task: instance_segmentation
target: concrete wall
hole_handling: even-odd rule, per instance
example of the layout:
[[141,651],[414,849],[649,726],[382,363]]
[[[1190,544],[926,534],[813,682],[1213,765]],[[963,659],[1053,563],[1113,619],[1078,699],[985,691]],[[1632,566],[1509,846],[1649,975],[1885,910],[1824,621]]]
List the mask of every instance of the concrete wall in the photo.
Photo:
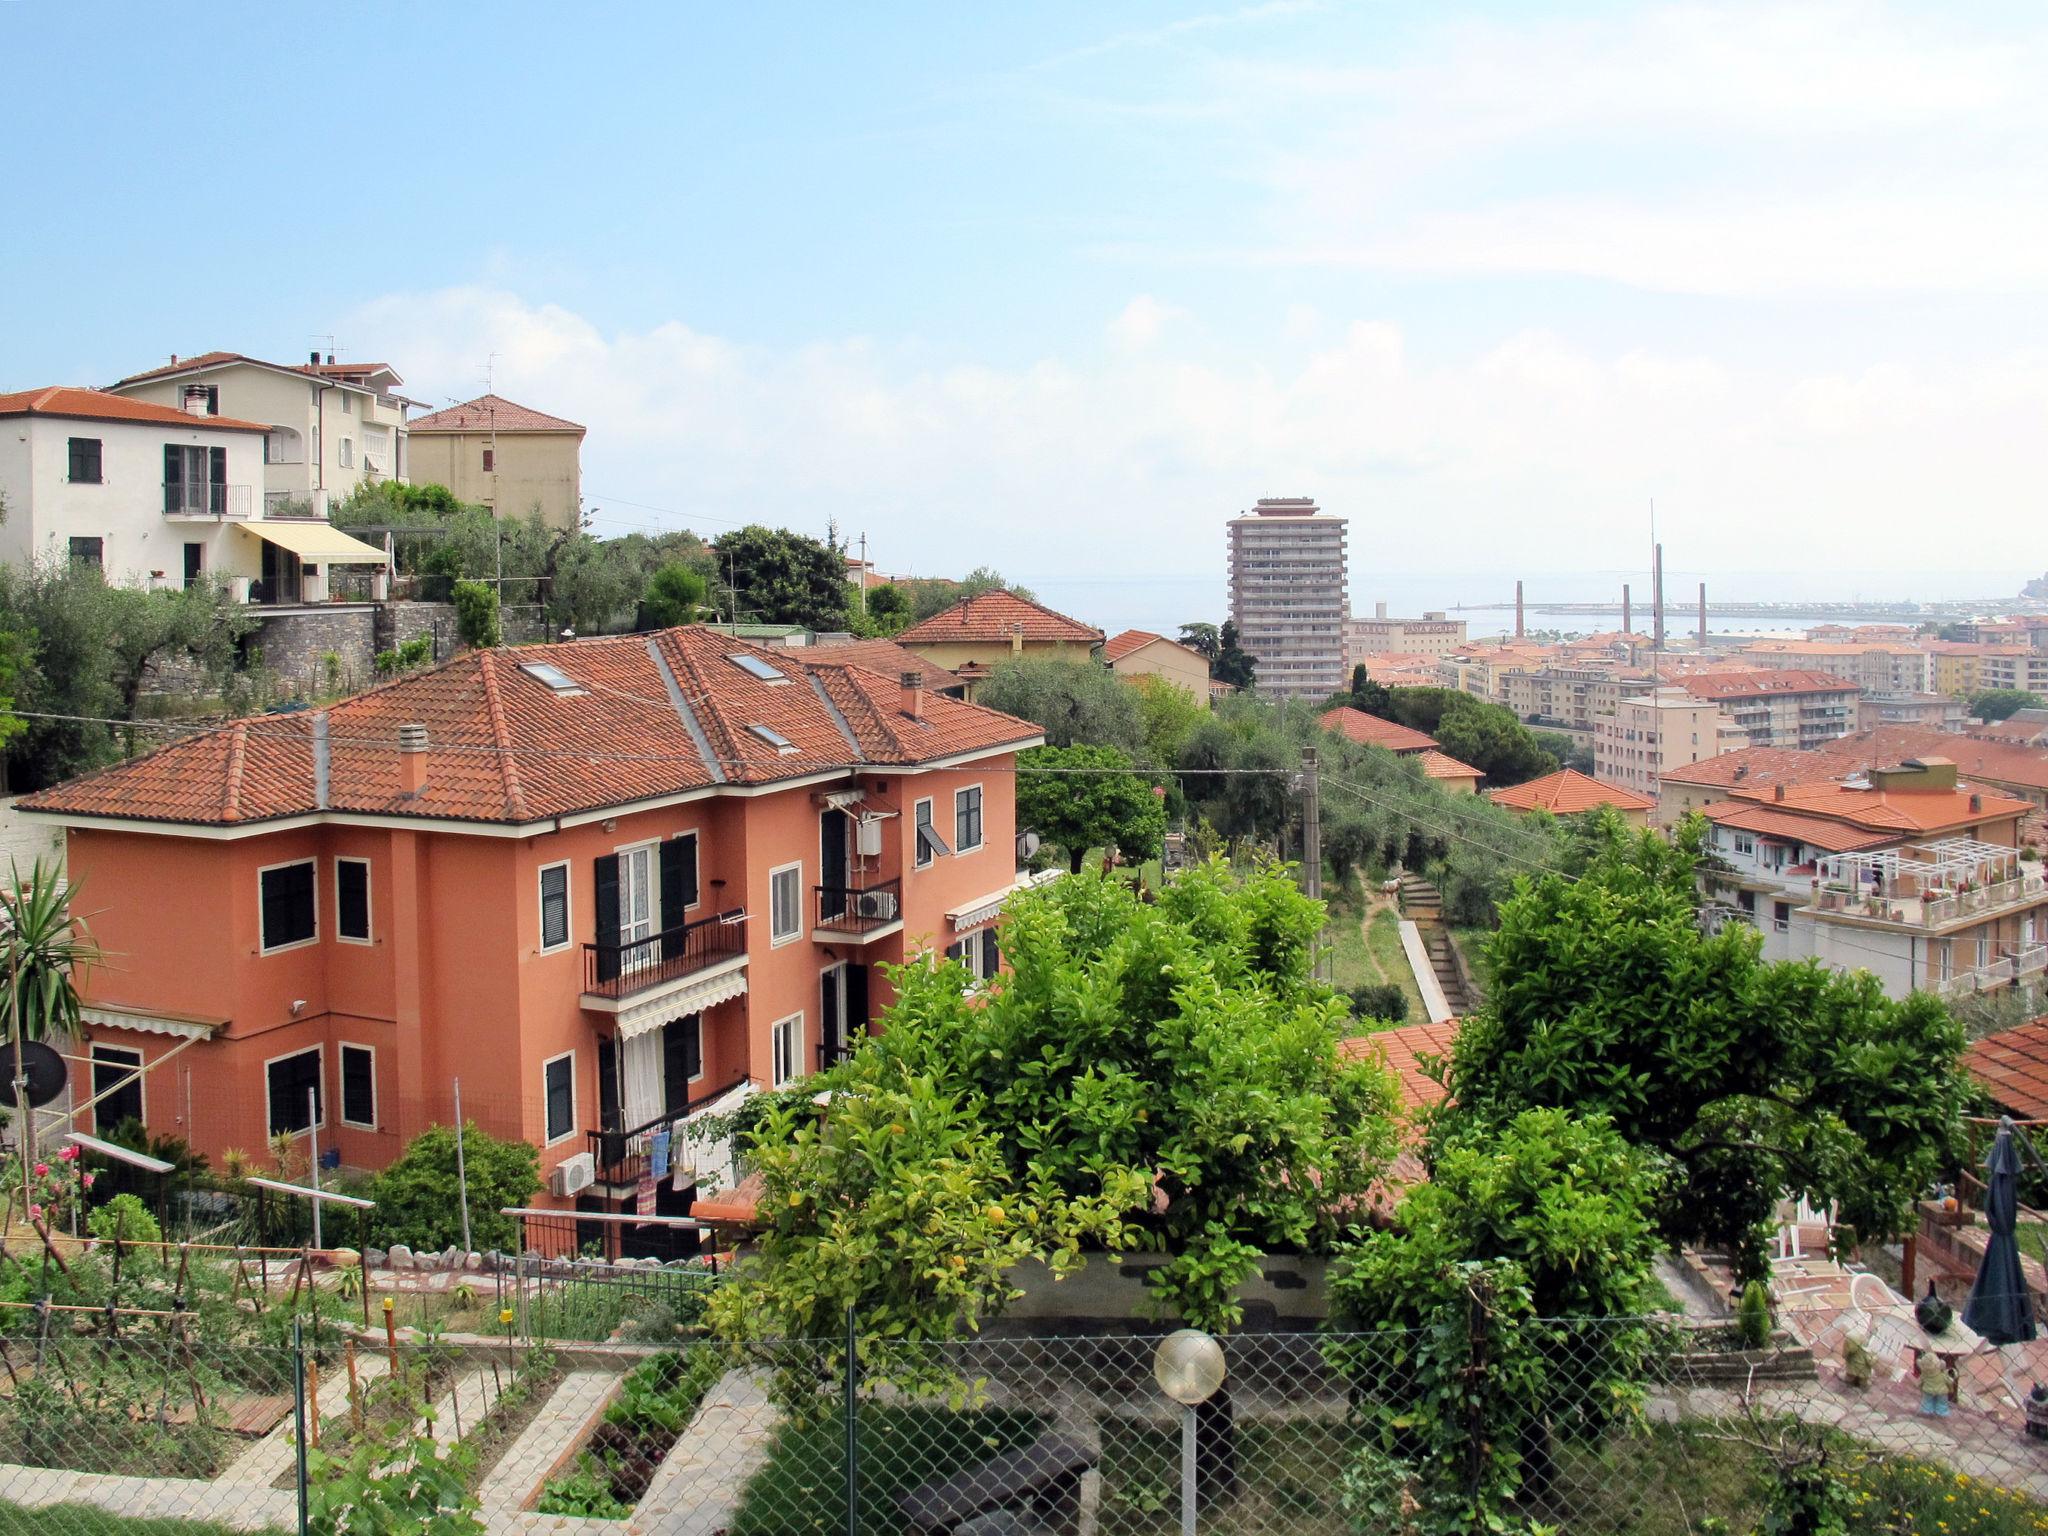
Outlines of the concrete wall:
[[549,527],[573,528],[580,518],[580,434],[564,432],[526,433],[500,430],[495,436],[494,470],[483,470],[483,453],[494,448],[489,432],[422,432],[410,438],[410,479],[417,484],[439,483],[448,487],[462,502],[489,505],[499,517],[524,518],[537,506]]
[[[1106,1255],[1091,1255],[1064,1280],[1055,1282],[1044,1266],[1034,1262],[1020,1265],[1010,1274],[1014,1286],[1023,1292],[985,1332],[994,1336],[1126,1332],[1136,1323],[1178,1327],[1178,1316],[1161,1315],[1144,1280],[1148,1272],[1164,1261],[1160,1255],[1133,1253],[1112,1264]],[[1256,1276],[1234,1292],[1246,1307],[1242,1333],[1313,1329],[1328,1317],[1327,1260],[1312,1256],[1271,1256],[1260,1261]]]
[[46,864],[54,862],[60,874],[64,867],[65,840],[61,829],[37,819],[20,816],[13,808],[20,796],[0,796],[0,879],[5,879],[11,866],[26,873],[40,857]]

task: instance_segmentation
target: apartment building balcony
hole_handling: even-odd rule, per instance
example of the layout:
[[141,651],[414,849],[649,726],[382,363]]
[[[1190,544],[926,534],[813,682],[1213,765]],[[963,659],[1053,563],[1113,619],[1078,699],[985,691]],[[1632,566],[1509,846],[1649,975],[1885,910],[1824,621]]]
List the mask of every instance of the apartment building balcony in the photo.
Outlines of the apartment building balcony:
[[219,521],[229,519],[247,519],[251,517],[253,499],[250,486],[201,481],[197,482],[163,482],[163,515],[172,520]]
[[688,1103],[632,1128],[586,1131],[586,1138],[599,1184],[610,1185],[623,1192],[635,1187],[640,1179],[652,1172],[655,1137],[665,1132],[668,1137],[668,1162],[663,1175],[672,1178],[680,1168],[688,1179],[694,1178],[699,1150],[690,1137],[691,1123],[705,1117],[719,1102],[749,1080],[743,1072],[727,1084],[691,1098]]
[[1918,858],[1900,850],[1822,856],[1812,879],[1810,906],[1815,911],[1931,929],[2048,899],[2048,878],[2019,859],[2017,850],[1966,839],[1943,839],[1917,850]]
[[585,943],[582,1006],[589,1011],[616,1014],[656,1005],[682,1012],[697,1010],[744,991],[746,911],[735,909],[620,943]]
[[812,937],[864,945],[899,931],[902,926],[901,877],[875,882],[860,887],[821,885],[814,887],[815,915]]

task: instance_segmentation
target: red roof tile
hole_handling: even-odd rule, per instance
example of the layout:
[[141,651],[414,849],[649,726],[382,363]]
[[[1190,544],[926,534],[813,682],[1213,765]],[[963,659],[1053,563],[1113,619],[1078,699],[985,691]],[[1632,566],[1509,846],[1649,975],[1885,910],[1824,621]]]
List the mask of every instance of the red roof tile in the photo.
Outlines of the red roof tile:
[[1014,626],[1021,626],[1025,642],[1058,643],[1093,646],[1104,642],[1103,632],[1009,591],[995,590],[971,595],[902,632],[897,638],[904,645],[947,643],[1010,643]]
[[862,667],[900,685],[900,674],[911,671],[922,672],[927,689],[941,690],[960,686],[960,678],[890,639],[857,639],[844,641],[821,640],[804,650],[806,655],[817,660]]
[[54,386],[41,389],[0,394],[0,417],[30,415],[245,432],[269,432],[268,426],[229,417],[197,415],[173,407],[130,399],[103,391],[76,387]]
[[1469,778],[1475,780],[1483,777],[1482,771],[1463,763],[1436,749],[1430,749],[1419,754],[1425,775],[1431,779],[1448,780]]
[[1965,784],[1954,789],[1875,789],[1838,781],[1737,788],[1732,793],[1736,800],[1767,802],[1776,812],[1836,820],[1861,829],[1905,835],[1955,830],[1994,818],[2024,815],[2030,808],[2028,802],[1973,790]]
[[1400,723],[1366,713],[1351,706],[1340,706],[1325,712],[1320,718],[1323,729],[1335,732],[1356,743],[1380,747],[1398,754],[1421,753],[1438,747],[1435,738]]
[[407,424],[411,433],[509,432],[554,432],[582,434],[586,430],[582,425],[523,406],[495,394],[486,395],[418,417]]
[[1715,701],[1835,692],[1856,692],[1858,684],[1824,672],[1793,670],[1756,670],[1752,671],[1699,673],[1680,678],[1679,685],[1696,698]]
[[1661,781],[1722,788],[1783,782],[1791,784],[1845,777],[1871,765],[1864,755],[1842,750],[1844,738],[1810,749],[1750,747],[1719,754],[1696,763],[1663,769]]
[[1340,1053],[1352,1060],[1379,1059],[1398,1077],[1402,1106],[1411,1110],[1433,1106],[1445,1098],[1443,1087],[1423,1072],[1423,1057],[1449,1057],[1459,1025],[1454,1021],[1414,1024],[1341,1041]]
[[1895,764],[1914,757],[1937,756],[1954,760],[1961,775],[2048,790],[2048,749],[2019,742],[1905,726],[1881,726],[1831,742],[1829,751],[1860,750],[1867,764]]
[[1702,813],[1710,822],[1786,841],[1803,843],[1829,852],[1846,853],[1880,847],[1898,840],[1898,833],[1863,831],[1825,818],[1784,813],[1746,800],[1731,800],[1706,807]]
[[[729,784],[754,785],[858,766],[901,766],[1033,744],[1039,727],[982,707],[929,692],[917,720],[902,713],[900,684],[860,667],[752,645],[701,626],[555,645],[468,652],[435,669],[386,684],[324,710],[331,755],[327,808],[342,812],[518,824]],[[313,713],[240,720],[27,798],[22,809],[70,815],[202,824],[244,824],[315,813]],[[427,728],[424,786],[416,796],[404,792],[398,728],[410,722]],[[734,656],[760,658],[785,680],[759,680],[734,663]],[[555,668],[573,685],[560,692],[525,668],[539,663]],[[775,732],[788,750],[753,729]]]
[[1968,1046],[1961,1059],[1962,1066],[1977,1079],[2000,1108],[2020,1118],[2035,1120],[2048,1119],[2048,1014],[2024,1024],[1983,1037]]
[[1151,632],[1131,628],[1111,638],[1104,645],[1103,660],[1113,663],[1153,643],[1161,643],[1181,649],[1198,658],[1201,653],[1179,642]]
[[1613,785],[1567,767],[1537,779],[1486,792],[1495,803],[1517,810],[1541,810],[1557,815],[1578,814],[1605,805],[1624,811],[1645,812],[1656,809],[1656,800],[1617,785]]

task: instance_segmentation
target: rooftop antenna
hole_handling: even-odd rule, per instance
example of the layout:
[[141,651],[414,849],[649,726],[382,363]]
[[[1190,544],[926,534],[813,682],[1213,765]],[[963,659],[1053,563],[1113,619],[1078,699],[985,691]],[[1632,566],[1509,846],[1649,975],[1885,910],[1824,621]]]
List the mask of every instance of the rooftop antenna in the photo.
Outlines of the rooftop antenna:
[[1661,547],[1657,539],[1655,505],[1653,496],[1649,503],[1650,535],[1652,559],[1652,590],[1653,636],[1651,676],[1653,691],[1660,680],[1661,653],[1664,645],[1664,621]]
[[481,377],[486,393],[494,393],[494,383],[495,361],[498,354],[494,351],[488,354],[486,366],[482,373]]

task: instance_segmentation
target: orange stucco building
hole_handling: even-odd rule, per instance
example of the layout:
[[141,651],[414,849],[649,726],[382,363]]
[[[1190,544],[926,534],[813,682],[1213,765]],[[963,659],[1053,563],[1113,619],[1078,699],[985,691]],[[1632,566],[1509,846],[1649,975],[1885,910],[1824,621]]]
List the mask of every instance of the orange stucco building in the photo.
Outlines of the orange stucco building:
[[[986,974],[997,964],[992,923],[1016,886],[1013,754],[1040,741],[1036,726],[864,669],[691,629],[468,654],[318,712],[239,721],[29,798],[21,809],[65,825],[70,877],[106,959],[82,984],[96,1084],[115,1088],[138,1060],[151,1069],[78,1115],[78,1129],[102,1128],[130,1112],[215,1158],[234,1147],[261,1156],[270,1133],[304,1130],[313,1089],[322,1142],[350,1166],[380,1167],[427,1124],[449,1121],[458,1077],[466,1114],[494,1133],[534,1142],[555,1204],[626,1210],[648,1171],[651,1137],[744,1084],[771,1085],[816,1069],[890,997],[879,965],[949,949]],[[662,1212],[686,1213],[693,1190],[677,1177],[661,1184]]]

